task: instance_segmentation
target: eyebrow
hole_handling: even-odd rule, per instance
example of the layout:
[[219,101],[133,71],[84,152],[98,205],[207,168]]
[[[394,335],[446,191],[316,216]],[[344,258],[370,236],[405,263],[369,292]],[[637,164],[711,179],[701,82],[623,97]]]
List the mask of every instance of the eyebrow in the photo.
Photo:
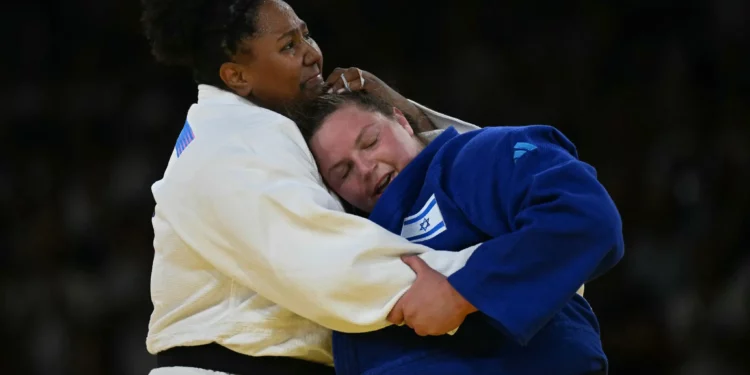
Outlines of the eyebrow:
[[[371,123],[362,128],[362,129],[355,140],[355,145],[360,144],[364,135],[366,131],[366,130],[375,125],[375,123]],[[329,168],[328,171],[329,174],[346,162],[345,160],[341,160]]]
[[290,36],[297,32],[299,30],[303,29],[307,27],[307,23],[303,22],[297,27],[287,31],[280,35],[280,37],[276,40],[278,41],[282,39]]
[[366,130],[375,125],[375,123],[370,123],[362,128],[362,129],[355,140],[355,145],[360,144],[364,135],[366,131]]

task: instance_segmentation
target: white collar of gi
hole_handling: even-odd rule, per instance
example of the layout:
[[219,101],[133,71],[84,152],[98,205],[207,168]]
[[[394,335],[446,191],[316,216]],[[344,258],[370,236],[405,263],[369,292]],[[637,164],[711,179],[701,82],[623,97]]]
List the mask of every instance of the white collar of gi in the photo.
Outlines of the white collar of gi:
[[435,129],[437,130],[432,130],[419,133],[418,136],[420,138],[428,144],[432,142],[435,139],[441,134],[443,133],[445,129]]
[[206,103],[237,104],[242,104],[254,106],[257,105],[246,99],[231,92],[230,92],[211,85],[203,84],[198,84],[198,103]]
[[[233,93],[208,84],[198,84],[198,103],[205,103],[238,104],[244,104],[252,106],[258,106],[247,99]],[[437,129],[419,133],[418,136],[428,144],[440,135],[445,129]]]

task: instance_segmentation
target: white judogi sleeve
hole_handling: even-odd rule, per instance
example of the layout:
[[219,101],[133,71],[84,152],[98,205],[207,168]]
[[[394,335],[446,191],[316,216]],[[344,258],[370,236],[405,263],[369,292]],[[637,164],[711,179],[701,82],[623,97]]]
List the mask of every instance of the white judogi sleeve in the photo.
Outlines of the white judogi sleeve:
[[432,122],[436,127],[438,129],[446,129],[453,126],[459,133],[463,133],[469,131],[478,129],[479,128],[475,125],[459,119],[442,114],[413,101],[409,101],[420,109]]
[[188,121],[195,129],[195,140],[185,148],[179,158],[173,157],[164,178],[154,185],[153,192],[156,202],[156,218],[165,221],[187,247],[219,272],[280,306],[330,329],[346,332],[372,331],[389,325],[385,318],[398,299],[408,288],[415,278],[414,272],[399,259],[400,254],[418,253],[433,268],[445,275],[450,275],[463,266],[475,247],[459,252],[433,251],[391,233],[366,219],[344,213],[340,204],[323,185],[312,156],[293,122],[282,116],[250,104],[213,106],[200,102],[189,111]]

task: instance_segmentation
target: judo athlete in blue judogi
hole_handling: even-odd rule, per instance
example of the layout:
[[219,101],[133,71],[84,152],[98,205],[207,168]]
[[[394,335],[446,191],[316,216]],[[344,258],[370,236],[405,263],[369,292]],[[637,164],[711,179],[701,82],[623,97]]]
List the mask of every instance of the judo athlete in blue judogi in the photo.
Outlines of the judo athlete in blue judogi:
[[448,128],[426,145],[424,137],[415,136],[404,116],[397,109],[366,94],[354,93],[337,96],[325,95],[305,109],[307,121],[298,120],[327,184],[358,211],[369,212],[369,219],[409,240],[436,249],[453,251],[482,242],[464,267],[447,278],[451,286],[478,311],[467,316],[454,335],[420,336],[407,326],[390,326],[379,331],[355,334],[334,332],[334,358],[337,374],[412,374],[542,374],[569,375],[607,373],[607,359],[602,349],[598,321],[587,301],[575,291],[612,268],[624,256],[621,221],[616,207],[591,166],[578,160],[575,146],[555,128],[548,126],[504,127],[487,128],[462,134]]

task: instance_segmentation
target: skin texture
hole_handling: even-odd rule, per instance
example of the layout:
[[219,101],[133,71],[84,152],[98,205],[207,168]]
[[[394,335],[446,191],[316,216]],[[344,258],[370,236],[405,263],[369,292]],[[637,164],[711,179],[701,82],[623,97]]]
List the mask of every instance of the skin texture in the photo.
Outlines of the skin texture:
[[[329,186],[346,201],[366,212],[370,212],[381,195],[385,182],[394,178],[423,148],[422,143],[415,137],[411,127],[400,111],[393,107],[393,116],[387,116],[379,112],[364,109],[354,104],[345,104],[326,118],[310,141],[310,147],[318,162],[321,173]],[[401,297],[388,316],[388,320],[395,324],[403,323],[413,328],[418,335],[442,335],[458,327],[467,315],[478,310],[451,286],[446,277],[432,269],[419,257],[411,256],[402,258],[416,273],[416,279],[407,293]]]
[[394,107],[392,116],[386,116],[379,112],[369,111],[352,104],[346,104],[327,117],[310,141],[310,147],[317,161],[322,175],[326,182],[339,196],[359,209],[367,212],[371,211],[387,185],[424,147],[415,136],[411,127],[401,111]]
[[[321,138],[311,143],[312,153],[332,155],[331,159],[319,159],[321,171],[327,171],[335,164],[344,162],[344,172],[338,167],[324,173],[324,177],[343,198],[365,211],[370,211],[383,191],[375,192],[376,184],[386,177],[394,178],[424,147],[416,138],[403,113],[413,118],[419,131],[433,130],[434,126],[418,108],[371,73],[355,68],[336,68],[324,81],[322,77],[323,58],[320,48],[311,36],[307,26],[285,2],[276,0],[268,0],[260,7],[256,20],[257,32],[241,42],[237,53],[219,69],[219,75],[228,88],[237,94],[269,109],[280,111],[289,104],[318,95],[328,90],[335,92],[344,88],[344,79],[352,91],[366,90],[394,104],[394,113],[391,117],[351,107],[329,116],[330,124],[324,124],[319,133]],[[390,321],[397,324],[404,323],[411,327],[420,335],[442,335],[458,327],[465,317],[476,309],[452,288],[445,277],[433,270],[417,257],[403,259],[418,274],[415,283],[399,301],[389,316]],[[357,138],[361,133],[362,137],[357,143]]]
[[395,324],[404,323],[413,329],[419,336],[436,335],[443,335],[459,327],[467,315],[477,311],[477,309],[452,287],[446,277],[431,268],[419,256],[406,256],[401,259],[417,274],[417,278],[407,292],[401,297],[388,316],[388,321]]
[[248,98],[262,106],[273,109],[278,109],[291,102],[320,94],[325,89],[325,82],[322,76],[323,58],[319,47],[310,34],[307,26],[286,3],[276,0],[267,0],[259,9],[256,21],[257,32],[252,36],[243,40],[238,51],[229,62],[222,64],[219,73],[225,84],[238,95]]
[[[345,87],[345,81],[352,91],[364,90],[381,98],[396,107],[413,120],[419,132],[436,128],[420,109],[373,74],[355,67],[335,69],[326,79],[322,80],[323,58],[320,49],[310,35],[307,27],[288,4],[280,0],[265,0],[259,6],[255,1],[239,0],[220,2],[205,0],[142,0],[144,10],[142,17],[144,32],[150,42],[154,56],[160,63],[185,67],[191,70],[196,81],[229,90],[261,106],[283,113],[286,106],[298,100],[310,98],[328,90],[335,92]],[[431,323],[421,317],[434,316],[433,312],[426,310],[408,314],[418,332],[436,332],[435,328],[423,325]],[[419,272],[416,283],[424,293],[424,298],[431,298],[429,293],[442,290],[439,285],[430,289],[427,282],[438,278],[421,279],[430,272]],[[404,163],[392,161],[388,166],[398,172]]]
[[434,126],[421,110],[374,75],[358,68],[337,68],[324,80],[322,75],[323,57],[320,48],[312,37],[305,22],[300,19],[289,5],[279,0],[268,0],[260,6],[256,19],[256,33],[240,42],[237,53],[219,69],[220,78],[230,90],[262,106],[282,113],[285,107],[299,100],[308,99],[328,90],[335,92],[345,89],[344,79],[352,91],[366,90],[388,101],[415,120],[419,131],[433,130]]

